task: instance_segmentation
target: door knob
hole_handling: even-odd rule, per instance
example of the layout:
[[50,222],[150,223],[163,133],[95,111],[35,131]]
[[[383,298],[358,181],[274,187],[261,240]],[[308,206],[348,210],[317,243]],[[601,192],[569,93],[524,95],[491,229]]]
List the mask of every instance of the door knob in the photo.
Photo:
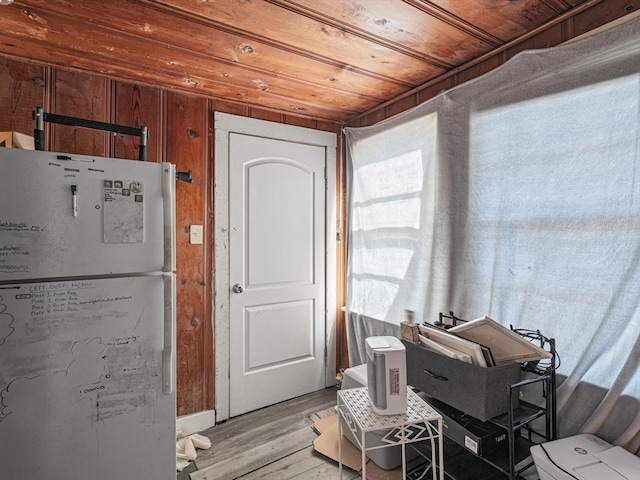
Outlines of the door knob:
[[233,291],[236,293],[243,293],[243,287],[239,284],[235,284],[233,287]]

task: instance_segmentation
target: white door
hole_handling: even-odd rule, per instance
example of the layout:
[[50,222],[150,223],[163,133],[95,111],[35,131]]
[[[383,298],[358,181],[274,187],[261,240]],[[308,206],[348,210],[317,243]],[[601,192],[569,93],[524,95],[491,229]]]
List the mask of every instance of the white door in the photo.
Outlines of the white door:
[[233,416],[320,389],[325,387],[324,263],[325,151],[323,147],[232,133],[230,137],[230,278],[233,285],[230,300],[230,408]]
[[[335,383],[335,357],[326,359],[327,346],[335,350],[334,336],[335,316],[332,321],[326,311],[335,311],[335,297],[332,293],[335,275],[335,246],[328,239],[335,239],[334,188],[327,194],[326,170],[334,177],[335,135],[305,129],[216,113],[216,164],[220,163],[224,154],[228,155],[226,178],[228,182],[228,228],[220,209],[224,207],[222,171],[216,166],[216,299],[215,303],[216,373],[225,368],[225,304],[228,312],[228,407],[221,401],[226,392],[224,375],[216,378],[216,415],[218,420],[237,415],[324,388],[329,377]],[[228,277],[225,273],[224,252],[228,255]]]

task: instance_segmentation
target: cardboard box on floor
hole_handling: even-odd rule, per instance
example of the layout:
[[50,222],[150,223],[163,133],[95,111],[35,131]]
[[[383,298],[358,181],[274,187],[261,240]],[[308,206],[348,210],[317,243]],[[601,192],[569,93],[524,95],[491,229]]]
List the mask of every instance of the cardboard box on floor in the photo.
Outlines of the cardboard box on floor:
[[[337,462],[339,461],[338,438],[338,415],[333,415],[316,421],[311,427],[320,435],[313,443],[314,449],[319,453]],[[354,445],[345,437],[343,437],[342,444],[342,457],[343,467],[347,467],[357,472],[361,472],[361,452],[359,448]],[[402,466],[392,470],[385,470],[381,468],[372,461],[368,460],[366,466],[367,476],[367,480],[402,480]]]

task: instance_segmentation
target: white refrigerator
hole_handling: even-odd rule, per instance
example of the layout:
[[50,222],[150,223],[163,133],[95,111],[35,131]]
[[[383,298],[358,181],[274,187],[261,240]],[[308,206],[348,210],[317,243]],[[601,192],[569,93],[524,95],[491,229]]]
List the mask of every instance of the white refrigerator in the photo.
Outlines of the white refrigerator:
[[153,480],[175,479],[175,252],[175,168],[170,163],[154,163],[47,152],[0,148],[0,478],[16,480],[120,480],[124,479]]

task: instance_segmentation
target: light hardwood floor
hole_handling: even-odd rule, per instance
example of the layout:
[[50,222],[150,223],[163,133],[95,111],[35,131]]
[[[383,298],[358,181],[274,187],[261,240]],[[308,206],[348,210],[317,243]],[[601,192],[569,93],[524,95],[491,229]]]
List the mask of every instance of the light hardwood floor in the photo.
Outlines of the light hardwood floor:
[[[312,423],[311,415],[334,407],[336,403],[337,388],[329,388],[233,418],[201,433],[211,439],[212,447],[205,451],[198,451],[198,459],[177,476],[177,480],[258,480],[334,480],[339,478],[337,463],[315,452],[311,443],[318,436],[311,427]],[[357,472],[345,469],[343,473],[343,480],[351,480],[359,477]]]
[[[318,453],[313,449],[312,442],[318,436],[311,427],[315,414],[331,409],[336,406],[337,388],[329,388],[230,419],[202,433],[212,441],[212,447],[207,450],[198,450],[198,459],[177,475],[178,480],[339,480],[338,463]],[[487,464],[476,459],[462,447],[448,443],[445,449],[446,479],[469,480],[505,480],[507,476],[497,472]],[[424,462],[418,458],[411,462],[408,468],[408,478],[413,480],[431,478],[430,470],[425,474]],[[345,468],[343,472],[343,480],[353,480],[361,478],[358,472]],[[517,478],[533,480],[538,478],[533,466],[533,474]]]

